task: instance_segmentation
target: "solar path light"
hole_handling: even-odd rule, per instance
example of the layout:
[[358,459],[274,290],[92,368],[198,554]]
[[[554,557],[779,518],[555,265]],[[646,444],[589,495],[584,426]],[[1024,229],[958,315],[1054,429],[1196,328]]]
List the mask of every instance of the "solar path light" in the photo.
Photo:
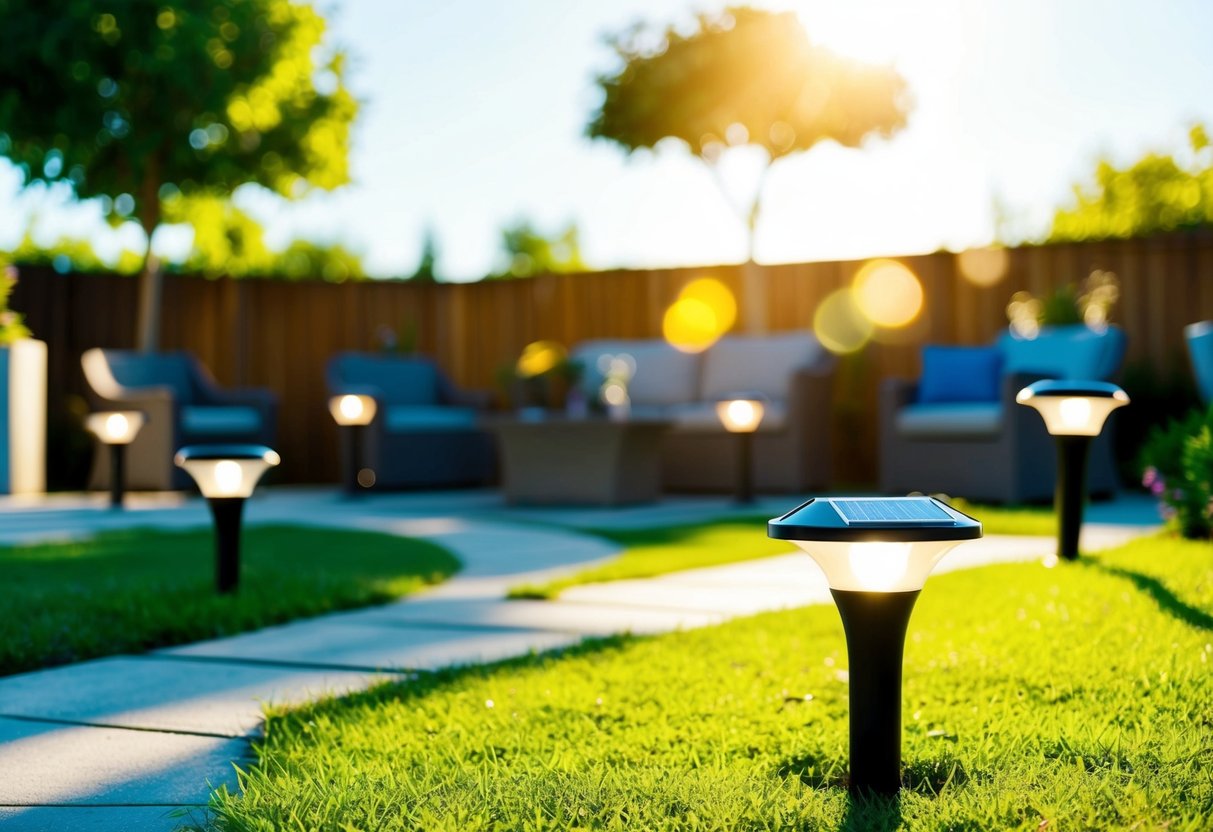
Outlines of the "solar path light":
[[378,406],[374,398],[368,395],[345,394],[331,397],[329,401],[330,412],[339,427],[344,472],[343,479],[343,487],[347,495],[357,495],[362,457],[362,439],[367,426],[373,421]]
[[265,471],[281,462],[279,455],[270,448],[259,445],[200,445],[181,448],[175,456],[175,463],[191,475],[211,508],[215,528],[216,574],[216,589],[221,594],[234,591],[239,583],[241,518],[244,504]]
[[1087,459],[1092,438],[1099,435],[1111,411],[1130,403],[1127,394],[1118,386],[1105,382],[1044,380],[1033,383],[1018,392],[1016,399],[1018,403],[1034,408],[1041,414],[1049,433],[1057,437],[1058,466],[1054,506],[1059,517],[1058,558],[1077,560],[1086,488]]
[[753,501],[752,469],[752,436],[761,423],[764,413],[764,403],[757,397],[738,397],[719,401],[716,405],[717,416],[727,431],[736,435],[738,446],[737,475],[735,487],[735,498],[737,503],[749,503]]
[[810,555],[825,574],[843,624],[849,659],[849,788],[854,793],[893,794],[900,789],[901,679],[905,635],[912,609],[929,573],[943,556],[962,541],[982,537],[981,523],[928,496],[895,498],[814,498],[767,525],[770,538],[792,541]]
[[115,509],[121,509],[125,492],[125,449],[135,439],[145,420],[145,415],[138,411],[109,411],[90,414],[85,421],[85,427],[110,449],[110,506]]

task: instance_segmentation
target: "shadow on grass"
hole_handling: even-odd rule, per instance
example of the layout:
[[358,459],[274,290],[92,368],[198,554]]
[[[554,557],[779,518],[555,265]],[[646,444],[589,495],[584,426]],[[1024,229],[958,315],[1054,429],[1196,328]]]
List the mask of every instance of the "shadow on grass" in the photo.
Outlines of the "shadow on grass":
[[1141,573],[1095,561],[1083,561],[1083,563],[1106,574],[1128,580],[1138,589],[1155,601],[1161,611],[1191,626],[1208,631],[1213,631],[1213,615],[1199,608],[1186,603],[1157,578]]
[[706,524],[718,528],[733,526],[746,529],[752,529],[759,525],[764,531],[770,514],[757,514],[751,515],[727,517],[706,523],[699,521],[669,526],[633,528],[595,528],[587,527],[578,530],[584,533],[598,536],[627,547],[666,545],[682,543],[702,533]]

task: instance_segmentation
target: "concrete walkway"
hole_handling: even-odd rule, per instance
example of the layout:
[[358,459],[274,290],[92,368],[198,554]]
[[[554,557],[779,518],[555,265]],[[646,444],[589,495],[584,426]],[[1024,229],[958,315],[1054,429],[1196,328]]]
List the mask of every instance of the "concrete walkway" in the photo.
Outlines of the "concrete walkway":
[[[779,515],[798,503],[785,497],[742,510],[719,498],[668,500],[657,506],[623,510],[510,510],[493,493],[396,495],[347,501],[324,491],[281,489],[249,503],[249,523],[289,522],[374,530],[429,539],[449,548],[463,563],[463,570],[449,582],[410,599],[384,606],[310,619],[242,635],[134,656],[119,656],[0,679],[0,827],[6,830],[156,830],[204,820],[208,791],[223,784],[235,788],[233,765],[249,763],[249,742],[259,734],[264,703],[291,703],[357,690],[380,681],[408,679],[414,672],[455,664],[482,662],[570,645],[587,636],[625,632],[654,633],[713,624],[738,615],[828,601],[824,580],[804,555],[792,555],[642,580],[571,588],[556,602],[504,601],[504,591],[517,583],[544,580],[615,555],[615,546],[569,527],[640,527],[699,521],[733,513]],[[0,500],[0,543],[81,537],[105,529],[139,526],[188,527],[209,523],[204,503],[150,495],[135,499],[131,511],[111,513],[92,497],[62,497],[30,504]],[[1053,547],[1049,538],[991,537],[964,545],[946,558],[940,569],[964,568],[994,562],[1043,558]],[[1147,530],[1149,526],[1095,525],[1084,529],[1085,549],[1115,545]],[[1092,518],[1151,524],[1155,515],[1144,503],[1128,501],[1109,511],[1096,507]]]

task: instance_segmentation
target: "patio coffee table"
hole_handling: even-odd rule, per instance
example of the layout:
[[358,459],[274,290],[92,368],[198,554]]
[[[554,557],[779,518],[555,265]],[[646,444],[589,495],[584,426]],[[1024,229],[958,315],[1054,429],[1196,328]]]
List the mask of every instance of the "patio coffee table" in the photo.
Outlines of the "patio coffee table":
[[499,437],[502,462],[502,487],[505,498],[510,504],[577,505],[621,505],[655,501],[660,493],[659,438],[670,422],[655,420],[614,421],[603,418],[568,418],[561,414],[537,419],[495,418],[484,421],[483,426]]

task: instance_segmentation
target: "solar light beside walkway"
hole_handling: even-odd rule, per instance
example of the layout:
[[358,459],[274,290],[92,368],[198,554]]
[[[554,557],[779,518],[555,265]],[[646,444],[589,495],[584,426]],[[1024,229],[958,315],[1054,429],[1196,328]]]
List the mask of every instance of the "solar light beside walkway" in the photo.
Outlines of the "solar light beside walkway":
[[809,554],[825,574],[843,624],[849,660],[849,787],[854,793],[894,794],[901,786],[901,678],[905,636],[912,609],[929,573],[944,555],[961,542],[982,537],[981,523],[928,496],[899,498],[815,498],[767,524],[769,537],[792,542]]
[[1041,414],[1049,433],[1057,437],[1058,466],[1055,496],[1056,511],[1059,517],[1058,558],[1077,560],[1086,491],[1087,462],[1092,438],[1098,436],[1112,411],[1129,403],[1128,395],[1116,385],[1097,381],[1073,381],[1043,380],[1032,384],[1018,392],[1017,403],[1034,408]]
[[122,507],[125,491],[125,448],[135,439],[145,420],[145,415],[138,411],[109,411],[90,414],[85,421],[86,428],[104,444],[108,446],[110,453],[110,506],[117,510]]
[[752,468],[752,436],[761,424],[764,414],[764,406],[762,401],[755,397],[741,397],[719,401],[716,406],[717,416],[727,431],[737,436],[738,449],[737,474],[735,489],[736,502],[745,504],[753,501]]
[[358,494],[358,490],[362,456],[362,439],[367,426],[373,421],[377,410],[377,404],[374,398],[368,395],[346,394],[330,397],[329,408],[341,434],[341,445],[343,461],[343,488],[348,495]]
[[184,446],[175,456],[175,464],[184,469],[193,477],[210,507],[214,523],[216,551],[216,589],[222,594],[234,591],[238,587],[240,566],[240,544],[242,513],[245,501],[252,493],[265,471],[281,462],[279,455],[268,447],[257,445]]

